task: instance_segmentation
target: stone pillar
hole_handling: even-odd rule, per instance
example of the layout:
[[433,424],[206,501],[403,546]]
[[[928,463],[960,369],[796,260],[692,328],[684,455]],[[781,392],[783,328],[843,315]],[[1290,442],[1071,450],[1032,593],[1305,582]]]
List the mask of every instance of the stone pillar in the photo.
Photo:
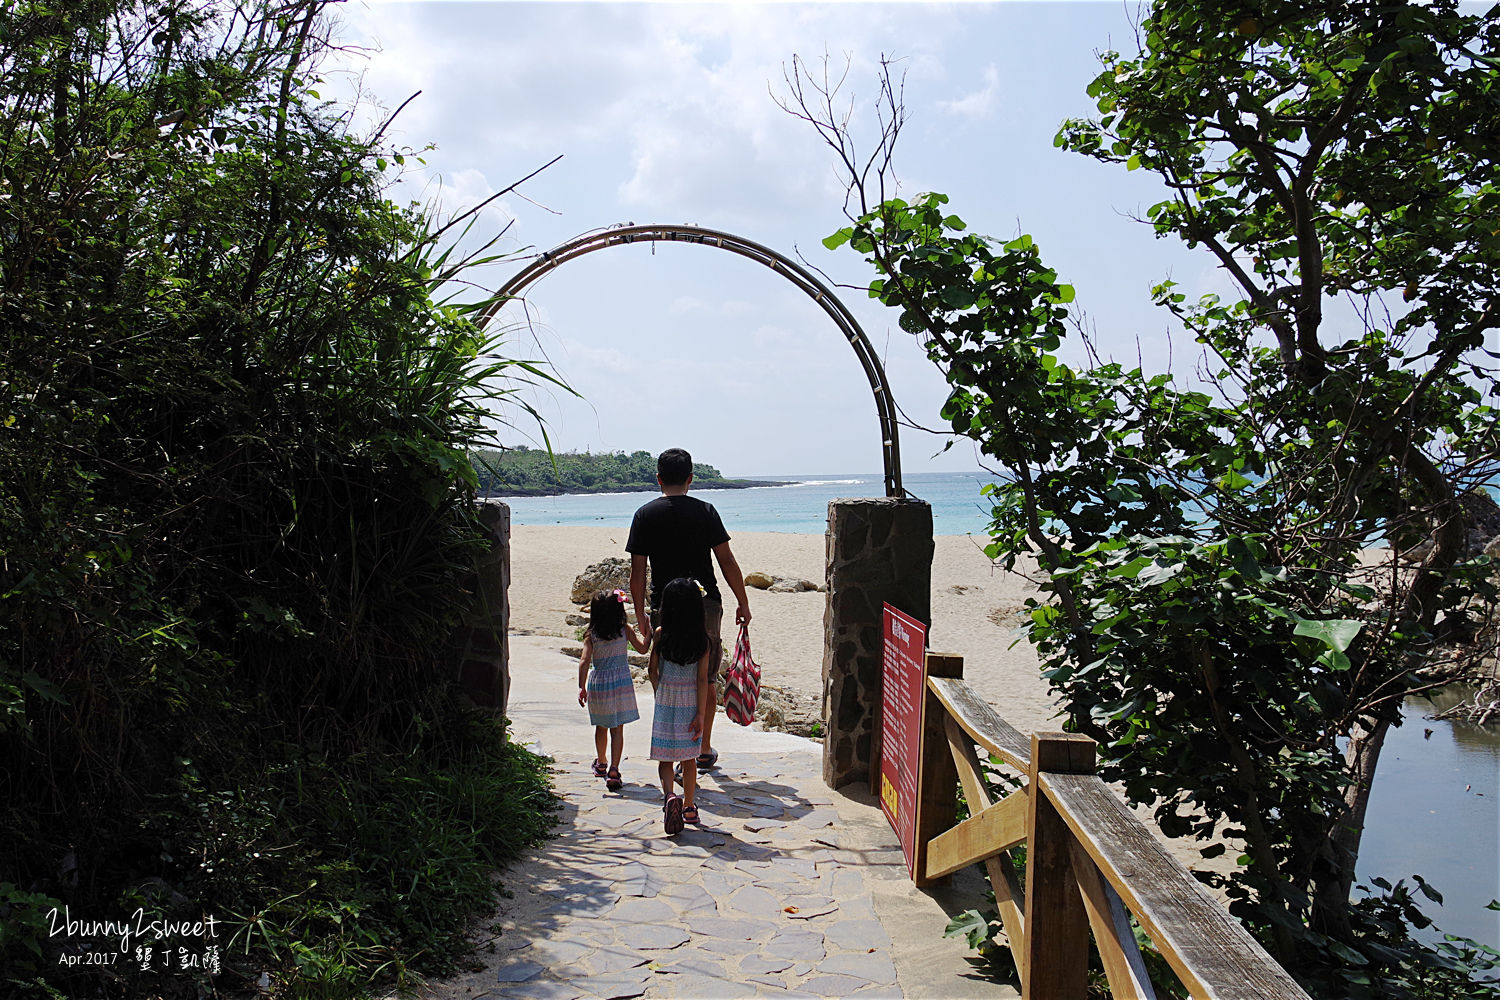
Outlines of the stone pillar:
[[477,561],[474,583],[474,602],[463,618],[456,637],[458,646],[457,679],[460,687],[476,704],[505,715],[510,685],[508,645],[511,522],[509,505],[496,501],[483,501],[478,506],[479,519],[492,541],[492,549]]
[[826,571],[825,644],[822,673],[825,728],[823,777],[828,786],[835,789],[855,781],[868,782],[879,763],[875,759],[882,692],[882,606],[886,601],[931,628],[931,569],[934,550],[932,510],[926,501],[890,498],[837,499],[829,502],[826,541]]

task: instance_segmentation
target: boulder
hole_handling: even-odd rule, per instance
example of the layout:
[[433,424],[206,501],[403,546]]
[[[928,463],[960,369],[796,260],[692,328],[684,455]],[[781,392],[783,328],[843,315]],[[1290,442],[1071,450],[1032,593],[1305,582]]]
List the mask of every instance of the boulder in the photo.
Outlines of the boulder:
[[[1476,487],[1458,496],[1465,534],[1464,543],[1459,558],[1471,558],[1484,554],[1494,555],[1500,551],[1500,507],[1486,489]],[[1427,558],[1434,547],[1431,523],[1405,523],[1390,532],[1390,541],[1404,562],[1417,563]]]
[[779,593],[810,591],[822,591],[824,587],[806,580],[786,577],[760,571],[755,571],[745,575],[744,580],[747,585]]
[[[580,605],[587,604],[595,593],[601,590],[611,590],[618,589],[629,593],[631,564],[628,558],[611,557],[589,566],[574,579],[570,596],[573,604]],[[650,581],[648,568],[647,587],[649,591]]]
[[1491,553],[1500,537],[1500,507],[1488,491],[1479,486],[1465,493],[1460,499],[1467,531],[1466,544],[1466,554],[1471,557]]

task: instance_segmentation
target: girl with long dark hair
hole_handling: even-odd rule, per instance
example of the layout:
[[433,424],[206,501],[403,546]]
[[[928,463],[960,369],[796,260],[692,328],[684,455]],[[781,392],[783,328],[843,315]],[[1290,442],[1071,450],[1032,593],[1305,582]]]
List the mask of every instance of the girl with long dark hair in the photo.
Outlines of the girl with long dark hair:
[[656,692],[650,758],[657,761],[664,797],[664,827],[669,836],[681,831],[684,824],[700,822],[695,802],[697,769],[695,764],[682,766],[683,797],[676,796],[673,764],[680,761],[697,761],[704,718],[715,708],[709,701],[714,690],[709,680],[711,646],[704,623],[703,593],[696,579],[681,577],[668,582],[662,593],[659,624],[651,644],[648,677]]
[[[606,789],[618,791],[624,785],[619,768],[623,750],[623,725],[640,717],[627,658],[626,640],[640,652],[646,652],[646,644],[627,620],[624,591],[598,591],[591,600],[589,625],[579,662],[579,705],[587,705],[595,733],[596,759],[592,765],[594,776],[606,778]],[[609,741],[610,763],[605,765],[606,733]]]

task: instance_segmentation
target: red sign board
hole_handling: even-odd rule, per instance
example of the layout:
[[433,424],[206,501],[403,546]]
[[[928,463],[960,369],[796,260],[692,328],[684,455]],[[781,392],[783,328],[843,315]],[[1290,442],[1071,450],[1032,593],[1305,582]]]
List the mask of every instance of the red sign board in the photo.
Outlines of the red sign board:
[[880,798],[882,809],[897,834],[911,874],[915,874],[916,815],[922,708],[925,683],[925,626],[885,603],[883,618],[883,660]]

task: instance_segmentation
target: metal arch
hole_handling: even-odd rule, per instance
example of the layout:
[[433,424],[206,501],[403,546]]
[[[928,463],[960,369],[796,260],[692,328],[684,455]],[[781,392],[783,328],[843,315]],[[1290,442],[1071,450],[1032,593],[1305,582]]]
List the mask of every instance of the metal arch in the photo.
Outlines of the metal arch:
[[808,270],[787,257],[760,244],[729,233],[692,226],[670,225],[632,225],[578,237],[543,254],[499,288],[491,305],[479,317],[479,326],[484,327],[507,302],[517,299],[529,285],[567,261],[608,247],[638,242],[685,242],[717,247],[756,261],[786,278],[808,295],[834,320],[854,350],[870,383],[880,423],[886,496],[905,497],[901,476],[896,410],[881,363],[854,317],[833,292]]

